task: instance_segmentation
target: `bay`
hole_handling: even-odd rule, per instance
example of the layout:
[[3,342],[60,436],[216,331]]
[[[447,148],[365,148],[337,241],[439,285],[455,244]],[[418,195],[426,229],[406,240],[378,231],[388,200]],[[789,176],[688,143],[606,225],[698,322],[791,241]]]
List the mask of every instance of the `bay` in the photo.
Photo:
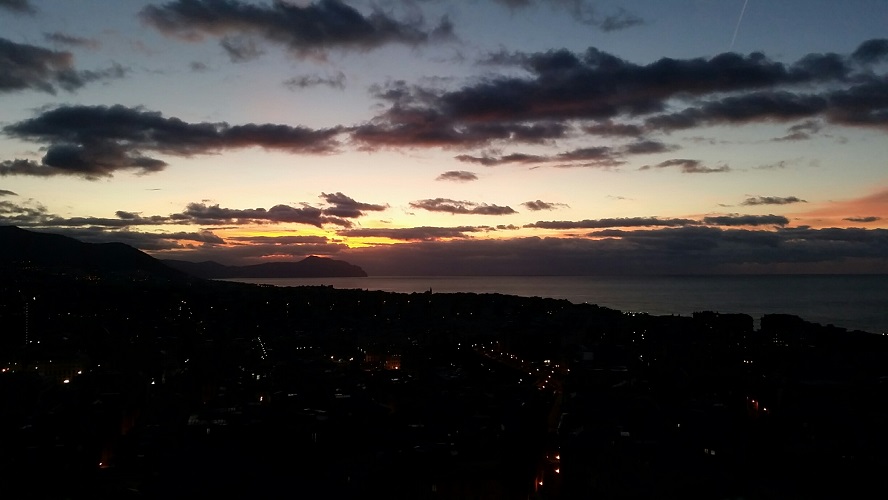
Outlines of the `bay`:
[[723,275],[719,276],[646,276],[642,277],[582,276],[379,276],[356,278],[285,278],[228,280],[278,286],[330,286],[340,289],[357,289],[404,293],[419,293],[427,291],[442,293],[495,293],[528,297],[543,297],[568,300],[573,303],[588,303],[628,312],[643,312],[655,315],[689,315],[701,311],[750,314],[758,324],[762,315],[779,313],[796,315],[811,322],[878,333],[888,333],[888,275]]

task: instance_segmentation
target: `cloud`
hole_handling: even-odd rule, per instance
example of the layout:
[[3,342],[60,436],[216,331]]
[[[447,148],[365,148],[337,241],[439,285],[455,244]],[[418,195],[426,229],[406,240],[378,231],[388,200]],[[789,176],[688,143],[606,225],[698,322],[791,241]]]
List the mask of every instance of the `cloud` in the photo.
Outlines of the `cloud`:
[[[682,173],[713,173],[728,172],[730,171],[730,167],[724,165],[719,167],[705,167],[700,160],[688,159],[669,159],[654,166],[657,168],[665,168],[677,166],[681,169]],[[651,165],[645,165],[638,170],[647,170],[651,169]]]
[[867,223],[876,222],[882,220],[882,217],[874,216],[868,216],[864,217],[847,217],[842,220],[854,222],[863,223]]
[[323,209],[324,214],[329,216],[347,218],[355,218],[363,216],[365,211],[383,211],[387,209],[388,205],[373,204],[358,202],[340,192],[334,193],[323,193],[319,196],[327,203],[333,206]]
[[807,140],[811,138],[811,136],[819,132],[823,126],[822,122],[815,120],[807,120],[789,127],[785,136],[773,139],[773,140],[778,142],[785,141],[792,141]]
[[0,176],[16,175],[41,176],[50,176],[70,173],[63,169],[59,169],[41,164],[30,160],[22,159],[16,159],[14,160],[6,160],[0,161]]
[[624,154],[650,154],[674,151],[677,147],[665,144],[659,141],[649,140],[642,140],[626,145],[623,149]]
[[103,70],[75,70],[72,56],[71,52],[55,51],[32,45],[16,43],[0,37],[0,93],[31,89],[53,94],[60,88],[70,92],[78,89],[91,82],[125,77],[127,70],[118,64]]
[[551,161],[551,157],[518,153],[511,154],[498,157],[487,155],[481,156],[459,155],[454,158],[462,162],[481,164],[485,166],[493,166],[512,163],[541,163]]
[[609,120],[591,125],[587,125],[583,127],[584,131],[591,135],[596,135],[608,137],[616,136],[641,137],[644,133],[643,126],[631,124],[615,123]]
[[680,227],[700,224],[698,220],[675,218],[637,217],[622,218],[589,219],[578,221],[540,221],[524,226],[531,228],[554,229],[592,229],[626,227]]
[[29,0],[0,0],[0,9],[4,9],[20,14],[34,14],[37,10],[30,4]]
[[141,20],[165,34],[189,41],[196,41],[208,36],[217,37],[257,36],[269,43],[281,45],[299,57],[324,55],[330,48],[368,50],[385,44],[396,43],[411,45],[426,43],[431,39],[452,36],[452,25],[444,18],[436,28],[426,28],[422,19],[399,21],[377,9],[367,15],[337,0],[321,0],[304,6],[280,1],[267,5],[248,3],[235,0],[176,0],[160,5],[149,5],[140,12]]
[[255,40],[246,36],[225,36],[220,41],[220,45],[228,55],[230,60],[235,63],[247,62],[256,59],[261,56],[264,52],[257,44]]
[[188,123],[176,118],[165,117],[156,112],[116,105],[112,106],[64,106],[44,111],[36,117],[6,126],[3,130],[7,136],[48,145],[41,163],[19,160],[4,162],[0,168],[1,175],[73,175],[93,179],[112,176],[117,170],[133,170],[142,175],[162,170],[168,165],[165,161],[148,156],[147,152],[186,157],[199,154],[208,154],[228,149],[258,147],[295,153],[318,154],[331,152],[336,146],[335,136],[339,133],[338,129],[313,130],[304,127],[269,124],[230,125],[224,122],[214,123]]
[[601,18],[598,24],[602,31],[608,32],[617,31],[644,24],[644,20],[638,16],[631,13],[620,7],[616,12]]
[[345,82],[346,78],[344,73],[340,71],[333,75],[328,76],[312,75],[305,75],[291,78],[285,81],[284,85],[292,90],[308,88],[318,86],[326,86],[332,88],[341,90],[345,88]]
[[530,201],[522,203],[522,205],[529,210],[533,211],[550,210],[554,210],[568,206],[567,204],[546,202],[539,200],[535,201]]
[[[818,122],[888,129],[888,81],[878,72],[884,43],[871,40],[860,45],[854,55],[810,53],[793,62],[777,62],[758,52],[745,55],[729,52],[706,58],[665,58],[639,65],[592,47],[581,53],[562,49],[533,53],[498,51],[481,58],[480,64],[514,66],[523,70],[471,80],[461,86],[411,85],[399,80],[372,88],[372,94],[383,102],[384,110],[369,122],[352,128],[352,138],[368,149],[384,147],[500,147],[523,143],[554,145],[556,140],[577,137],[578,132],[606,137],[635,137],[636,143],[610,149],[611,157],[568,166],[618,166],[623,155],[667,152],[676,147],[644,138],[650,132],[669,132],[708,125],[740,125],[760,123],[807,121],[792,127],[784,140],[800,140],[817,131]],[[539,156],[508,151],[495,155],[460,155],[457,159],[488,165],[549,160],[558,155]],[[681,164],[685,173],[727,172],[729,167],[707,167],[687,162]],[[518,2],[516,9],[539,4]]]
[[326,236],[303,235],[287,235],[285,236],[245,236],[229,237],[228,241],[258,244],[289,245],[312,245],[327,244],[329,240]]
[[888,58],[888,39],[872,39],[863,43],[853,52],[851,57],[856,61],[866,64],[876,64],[885,60]]
[[94,39],[73,36],[58,32],[54,32],[52,33],[44,33],[43,35],[45,40],[53,43],[75,47],[81,47],[91,49],[97,49],[100,45],[98,41]]
[[208,65],[202,62],[196,61],[194,61],[189,64],[189,67],[192,71],[197,72],[204,72],[209,70],[209,69]]
[[17,196],[17,193],[14,192],[9,190],[1,189],[0,190],[0,196]]
[[448,171],[439,175],[435,180],[443,181],[468,182],[478,180],[478,177],[475,173],[467,171]]
[[745,206],[766,205],[783,205],[797,203],[807,203],[807,201],[794,196],[784,197],[762,196],[756,197],[749,197],[740,204]]
[[751,226],[770,225],[783,226],[789,223],[789,220],[783,216],[768,214],[770,215],[736,215],[714,216],[708,216],[703,218],[703,223],[719,226]]
[[442,212],[454,214],[498,215],[508,215],[516,213],[511,207],[505,206],[489,205],[485,203],[477,203],[465,201],[459,201],[442,198],[428,199],[410,202],[410,207],[434,212]]
[[608,168],[617,166],[625,163],[622,159],[623,153],[606,146],[580,148],[548,156],[519,153],[515,153],[499,156],[488,154],[482,156],[462,155],[456,155],[456,159],[463,162],[476,163],[487,166],[494,166],[506,164],[556,164],[552,166],[564,168],[571,167],[591,167]]
[[403,228],[360,228],[341,230],[337,232],[338,235],[349,237],[380,238],[386,238],[394,240],[409,241],[429,241],[458,238],[468,238],[467,233],[473,233],[485,229],[468,226],[454,227],[425,227]]
[[885,272],[888,268],[888,230],[880,229],[867,230],[833,229],[826,230],[798,229],[758,230],[695,226],[626,230],[605,229],[590,237],[487,239],[464,238],[447,241],[425,241],[347,249],[340,252],[340,257],[360,266],[372,275],[602,275],[628,274],[649,275],[719,273],[749,269],[773,272],[815,272],[824,270],[861,269],[870,272]]
[[[268,209],[262,208],[239,209],[222,207],[218,204],[209,204],[205,201],[189,203],[181,212],[164,215],[144,216],[138,212],[119,210],[115,212],[116,218],[92,217],[62,217],[49,213],[42,205],[30,206],[14,204],[7,201],[0,202],[0,222],[36,228],[73,228],[84,227],[104,229],[127,229],[138,226],[175,226],[188,225],[211,226],[231,226],[296,223],[320,228],[327,224],[350,229],[354,223],[349,220],[364,216],[367,211],[385,211],[389,206],[358,202],[340,192],[332,193],[323,193],[319,196],[327,203],[328,207],[314,207],[305,202],[294,206],[282,204],[275,205]],[[307,240],[303,238],[302,243],[326,243],[326,241]],[[275,240],[280,243],[286,240]]]
[[388,112],[386,117],[351,128],[352,138],[370,149],[384,147],[437,147],[446,148],[479,146],[498,141],[507,141],[514,143],[540,144],[566,136],[568,129],[565,125],[556,123],[525,124],[521,123],[481,123],[459,124],[436,112],[393,108]]
[[577,22],[596,27],[605,32],[617,31],[644,24],[644,20],[638,16],[627,11],[621,7],[606,15],[601,15],[593,2],[586,0],[494,0],[495,2],[514,10],[543,5],[547,5],[553,9],[566,10]]
[[699,107],[685,109],[681,112],[653,117],[646,121],[648,128],[669,131],[722,123],[741,124],[759,120],[790,120],[812,116],[827,110],[829,103],[827,98],[817,95],[801,95],[784,91],[777,92],[770,91],[752,93],[747,95],[727,97],[720,100],[709,102]]
[[240,209],[222,208],[219,204],[211,205],[204,203],[189,203],[183,212],[171,215],[171,219],[201,225],[244,224],[283,223],[294,223],[310,225],[321,228],[325,222],[346,227],[352,226],[350,222],[335,216],[326,216],[322,209],[303,204],[300,208],[281,204],[273,206],[267,210],[263,208],[247,209]]

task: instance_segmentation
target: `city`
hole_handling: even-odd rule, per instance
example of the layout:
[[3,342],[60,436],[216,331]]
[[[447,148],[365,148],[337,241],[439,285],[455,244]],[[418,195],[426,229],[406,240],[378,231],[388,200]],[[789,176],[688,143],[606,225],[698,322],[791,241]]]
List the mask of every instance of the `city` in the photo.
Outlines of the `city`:
[[34,266],[5,267],[0,294],[0,317],[3,321],[2,422],[6,498],[180,498],[225,495],[268,499],[298,493],[348,499],[378,494],[390,498],[771,498],[831,496],[886,490],[880,471],[888,459],[883,423],[888,413],[888,340],[884,336],[809,323],[790,315],[767,315],[755,331],[750,315],[701,312],[688,317],[628,313],[560,300],[487,294],[389,293],[314,287],[276,287],[160,275],[61,273]]

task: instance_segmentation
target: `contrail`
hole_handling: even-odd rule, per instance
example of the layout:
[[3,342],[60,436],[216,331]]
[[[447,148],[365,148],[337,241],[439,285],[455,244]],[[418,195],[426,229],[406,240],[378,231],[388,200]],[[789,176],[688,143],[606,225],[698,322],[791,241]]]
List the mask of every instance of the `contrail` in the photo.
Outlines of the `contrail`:
[[745,0],[739,16],[731,42],[730,49],[733,49],[734,45],[739,29],[745,10],[747,6],[748,0]]

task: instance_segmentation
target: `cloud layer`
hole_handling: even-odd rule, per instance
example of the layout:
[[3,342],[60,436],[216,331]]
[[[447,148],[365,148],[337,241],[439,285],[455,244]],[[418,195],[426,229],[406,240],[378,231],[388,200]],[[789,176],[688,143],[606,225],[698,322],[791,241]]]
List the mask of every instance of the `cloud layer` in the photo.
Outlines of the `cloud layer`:
[[89,178],[108,177],[120,170],[132,170],[143,174],[162,170],[168,165],[166,161],[148,155],[147,153],[184,157],[253,146],[296,153],[321,154],[330,152],[336,149],[338,129],[313,130],[305,127],[268,124],[230,125],[226,123],[190,123],[147,110],[116,105],[112,106],[64,106],[42,112],[36,117],[6,126],[3,130],[6,135],[46,145],[46,152],[40,163],[18,160],[4,162],[0,167],[0,175],[74,175]]
[[[268,5],[249,3],[236,0],[178,0],[159,5],[149,5],[139,14],[145,23],[168,35],[191,41],[196,41],[208,36],[221,38],[221,43],[230,56],[233,48],[237,58],[258,56],[247,37],[256,37],[266,42],[283,46],[297,56],[318,55],[335,48],[347,48],[365,50],[392,43],[413,45],[427,42],[430,38],[450,36],[451,28],[448,21],[444,20],[436,27],[430,29],[425,27],[421,19],[410,22],[397,20],[382,11],[376,10],[367,15],[338,0],[323,0],[305,5],[276,1]],[[244,53],[244,45],[250,48]]]

